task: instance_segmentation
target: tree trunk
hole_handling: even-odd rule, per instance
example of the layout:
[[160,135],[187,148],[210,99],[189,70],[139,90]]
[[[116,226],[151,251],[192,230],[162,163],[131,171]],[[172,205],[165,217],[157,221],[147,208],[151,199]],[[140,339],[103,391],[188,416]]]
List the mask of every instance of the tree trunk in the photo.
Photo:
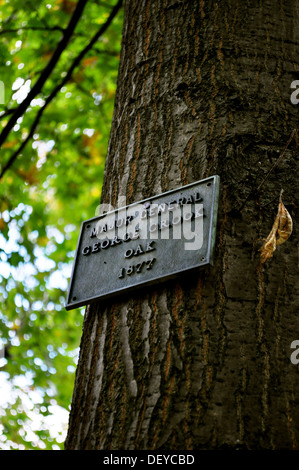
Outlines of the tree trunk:
[[[129,204],[215,174],[220,175],[221,180],[215,259],[215,265],[188,276],[109,301],[92,304],[86,310],[67,439],[65,449],[210,449],[233,448],[264,449],[299,449],[299,377],[297,367],[290,361],[292,341],[299,338],[298,234],[296,224],[298,193],[297,133],[278,164],[274,166],[295,127],[298,110],[290,101],[292,81],[299,77],[299,5],[293,0],[256,2],[187,0],[127,0],[126,4],[117,93],[106,166],[102,202],[117,206],[119,198]],[[259,248],[270,231],[276,215],[280,189],[284,189],[283,200],[294,220],[293,234],[286,243],[278,247],[269,261],[262,265]]]

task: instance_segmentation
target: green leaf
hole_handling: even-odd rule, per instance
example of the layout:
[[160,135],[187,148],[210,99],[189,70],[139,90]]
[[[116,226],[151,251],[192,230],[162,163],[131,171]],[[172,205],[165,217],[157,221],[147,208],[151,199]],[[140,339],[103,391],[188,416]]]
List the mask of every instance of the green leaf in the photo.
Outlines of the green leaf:
[[[31,435],[26,431],[32,422],[32,414],[26,405],[25,398],[40,401],[32,406],[44,418],[50,417],[53,406],[61,406],[67,411],[71,402],[76,362],[81,334],[84,309],[77,309],[67,312],[64,307],[67,287],[81,223],[85,219],[93,217],[99,202],[115,94],[122,23],[122,12],[114,20],[103,37],[74,72],[71,79],[46,109],[30,141],[1,181],[0,204],[0,345],[6,344],[7,356],[0,369],[0,380],[10,387],[12,400],[4,406],[0,401],[1,424],[0,429],[0,448],[50,449],[63,447],[62,431],[54,435],[44,424]],[[17,107],[22,88],[16,89],[16,83],[28,83],[32,87],[44,69],[62,34],[56,27],[64,28],[71,17],[65,2],[48,0],[36,3],[11,0],[0,4],[0,78],[5,84],[5,105],[0,106],[0,110],[9,113],[1,117],[1,126],[5,126],[10,116],[9,111]],[[67,48],[40,93],[11,132],[1,150],[0,167],[4,165],[24,140],[45,100],[66,73],[73,60],[105,21],[111,10],[103,3],[91,0],[87,5]],[[86,129],[94,129],[93,135],[88,137]]]

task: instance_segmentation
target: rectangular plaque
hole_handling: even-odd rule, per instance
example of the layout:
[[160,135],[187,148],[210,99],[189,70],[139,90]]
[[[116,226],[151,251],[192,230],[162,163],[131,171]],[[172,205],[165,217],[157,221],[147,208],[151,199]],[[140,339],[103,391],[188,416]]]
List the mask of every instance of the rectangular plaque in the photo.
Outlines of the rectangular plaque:
[[219,184],[219,176],[215,175],[211,177],[106,213],[83,222],[81,228],[67,297],[66,308],[68,310],[127,291],[173,278],[191,270],[213,263],[213,257],[218,206]]

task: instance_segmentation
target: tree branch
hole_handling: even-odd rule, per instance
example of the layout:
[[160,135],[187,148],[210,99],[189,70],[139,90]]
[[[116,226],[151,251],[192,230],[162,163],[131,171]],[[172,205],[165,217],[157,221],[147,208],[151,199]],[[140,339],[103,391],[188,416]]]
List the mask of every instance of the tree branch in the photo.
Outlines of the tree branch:
[[118,57],[120,53],[117,51],[110,50],[104,49],[102,50],[97,47],[93,47],[93,50],[97,53],[101,55],[108,55],[114,57]]
[[7,109],[1,112],[0,113],[0,118],[1,118],[5,117],[11,114],[15,111],[16,108],[10,108],[12,109]]
[[66,75],[63,79],[55,88],[47,98],[43,106],[41,107],[36,116],[31,127],[29,134],[16,151],[11,156],[8,161],[2,169],[0,175],[0,181],[5,173],[12,165],[21,151],[22,151],[32,137],[45,109],[51,102],[55,97],[59,91],[70,79],[74,70],[80,63],[88,51],[92,48],[95,43],[100,37],[107,29],[122,6],[123,0],[118,0],[117,4],[114,7],[106,22],[104,23],[93,37],[90,42],[78,55],[74,60]]
[[12,129],[16,123],[17,119],[22,116],[36,95],[40,93],[44,84],[52,72],[62,53],[65,49],[80,18],[88,0],[78,0],[75,10],[63,35],[48,63],[39,78],[26,97],[18,107],[7,123],[0,135],[0,149]]
[[15,33],[21,30],[28,31],[59,31],[63,33],[65,30],[64,28],[59,26],[46,27],[42,27],[26,26],[28,27],[23,27],[8,29],[4,29],[0,30],[0,35],[2,35],[8,33]]

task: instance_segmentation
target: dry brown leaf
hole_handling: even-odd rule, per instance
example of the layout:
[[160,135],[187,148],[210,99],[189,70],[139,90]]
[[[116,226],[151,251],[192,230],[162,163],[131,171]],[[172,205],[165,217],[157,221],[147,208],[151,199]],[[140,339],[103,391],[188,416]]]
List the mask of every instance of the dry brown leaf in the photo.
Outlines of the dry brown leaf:
[[280,200],[278,208],[278,212],[274,223],[272,229],[260,250],[261,252],[261,262],[264,263],[268,259],[272,257],[275,250],[277,246],[285,242],[291,235],[293,226],[292,219],[289,213],[282,202],[282,197],[283,189],[280,194]]

